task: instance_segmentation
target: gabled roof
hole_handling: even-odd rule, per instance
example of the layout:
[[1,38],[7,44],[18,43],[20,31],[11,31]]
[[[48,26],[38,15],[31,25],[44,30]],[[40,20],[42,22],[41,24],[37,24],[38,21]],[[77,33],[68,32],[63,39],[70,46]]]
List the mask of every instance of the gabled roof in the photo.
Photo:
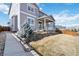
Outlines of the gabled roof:
[[42,16],[37,19],[41,19],[47,17],[46,15]]
[[[38,19],[46,17],[52,18],[52,20],[54,20],[55,22],[55,20],[51,14],[49,17],[49,15],[40,10],[36,3],[31,3],[34,4],[39,10],[39,12],[44,14],[44,15],[38,18]],[[8,15],[9,15],[11,10],[12,4],[11,2],[10,5]]]
[[39,8],[36,3],[31,3],[34,5],[39,9]]
[[40,10],[39,11],[39,12],[45,14],[43,15],[47,15],[47,14]]
[[55,22],[55,20],[51,14],[50,17],[54,20]]
[[54,16],[49,15],[51,16],[45,15],[38,18],[39,19],[49,18],[52,19],[51,22],[52,20],[55,21],[53,17]]

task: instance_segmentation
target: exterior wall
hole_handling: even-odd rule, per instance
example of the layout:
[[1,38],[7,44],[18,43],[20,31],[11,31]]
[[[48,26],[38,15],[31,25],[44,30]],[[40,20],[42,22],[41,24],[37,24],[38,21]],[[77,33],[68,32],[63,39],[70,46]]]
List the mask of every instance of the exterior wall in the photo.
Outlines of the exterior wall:
[[[24,23],[30,21],[28,19],[34,20],[33,21],[34,23],[33,24],[31,23],[30,25],[33,30],[39,30],[39,26],[37,18],[42,16],[45,15],[47,15],[42,12],[40,12],[38,7],[31,3],[21,3],[19,4],[13,3],[11,8],[9,16],[10,18],[8,19],[11,19],[11,25],[12,31],[22,30],[21,29],[21,27]],[[55,22],[53,22],[53,24],[52,22],[48,28],[48,30],[55,29]],[[28,10],[28,6],[34,9],[33,10],[33,11]],[[17,17],[17,19],[15,18],[12,19],[12,15],[13,16],[16,15]]]
[[33,23],[30,23],[31,28],[34,30],[36,30],[36,24],[35,26],[36,22],[36,18],[31,16],[32,15],[28,15],[24,13],[20,12],[20,26],[21,28],[23,24],[27,22],[27,24],[30,18],[32,21],[29,22],[32,22],[33,21]]
[[[23,23],[28,21],[28,18],[30,18],[34,19],[34,24],[31,25],[35,25],[30,27],[32,28],[33,27],[34,28],[35,27],[34,31],[35,30],[39,30],[39,26],[37,18],[43,16],[47,14],[45,14],[41,11],[39,11],[39,8],[34,5],[29,3],[30,4],[26,3],[21,3],[20,6],[20,20],[21,22],[20,23],[22,27]],[[49,25],[48,30],[52,30],[53,29],[54,31],[54,22]],[[29,10],[28,11],[28,7],[29,7],[33,8],[33,12]]]
[[[38,16],[38,9],[35,5],[28,3],[21,3],[20,6],[20,11],[22,11],[35,16]],[[33,9],[33,11],[29,10],[28,11],[28,7]]]
[[20,12],[20,27],[25,23],[23,22],[27,22],[25,20],[27,19],[27,15]]
[[[37,22],[38,12],[38,8],[34,5],[33,4],[21,3],[20,6],[20,19],[21,23],[20,21],[21,26],[26,22],[28,22],[28,18],[29,19],[33,20],[33,24],[31,23],[30,25],[33,30],[36,30],[37,28]],[[28,11],[28,6],[32,8],[33,8],[33,12],[29,10]]]
[[[16,3],[12,4],[11,9],[10,10],[9,18],[11,20],[11,29],[12,29],[12,31],[17,31],[19,29],[19,25],[21,25],[19,24],[20,21],[19,21],[19,4],[16,4]],[[15,16],[15,15],[17,16],[17,19],[16,18],[12,18],[13,16]],[[17,28],[14,27],[17,26]],[[16,22],[16,21],[18,21]],[[16,23],[16,24],[15,24]]]

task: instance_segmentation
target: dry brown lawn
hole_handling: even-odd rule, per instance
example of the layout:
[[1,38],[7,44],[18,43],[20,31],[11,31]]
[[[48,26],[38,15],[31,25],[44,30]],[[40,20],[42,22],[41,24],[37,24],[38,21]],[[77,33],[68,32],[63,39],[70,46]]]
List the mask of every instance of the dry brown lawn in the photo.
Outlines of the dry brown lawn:
[[79,33],[78,32],[74,32],[67,30],[62,30],[63,34],[66,34],[75,36],[79,36]]
[[[79,37],[73,36],[71,34],[70,36],[71,33],[64,34],[60,34],[52,36],[49,36],[37,41],[31,42],[30,43],[31,46],[37,51],[41,54],[45,56],[64,56],[62,55],[67,56],[75,56],[79,55]],[[75,35],[74,32],[73,35]],[[69,35],[66,35],[68,34],[69,34]]]

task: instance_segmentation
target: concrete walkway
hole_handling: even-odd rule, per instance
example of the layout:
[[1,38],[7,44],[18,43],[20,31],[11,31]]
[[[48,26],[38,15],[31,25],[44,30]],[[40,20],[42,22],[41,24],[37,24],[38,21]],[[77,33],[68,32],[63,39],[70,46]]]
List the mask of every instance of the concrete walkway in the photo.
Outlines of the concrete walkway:
[[6,33],[6,39],[4,52],[4,56],[32,56],[34,55],[30,52],[25,52],[22,46],[19,41],[16,40],[15,37],[13,37],[11,33]]

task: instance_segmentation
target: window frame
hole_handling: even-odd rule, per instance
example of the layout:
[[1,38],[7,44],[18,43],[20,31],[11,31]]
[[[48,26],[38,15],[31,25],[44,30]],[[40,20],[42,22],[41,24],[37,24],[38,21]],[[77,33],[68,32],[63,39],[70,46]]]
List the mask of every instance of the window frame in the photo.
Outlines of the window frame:
[[34,8],[28,5],[28,11],[29,11],[34,13]]
[[[27,22],[28,23],[29,22],[29,24],[35,24],[35,22],[34,18],[30,17],[27,17],[26,23]],[[29,19],[30,21],[28,21]]]

